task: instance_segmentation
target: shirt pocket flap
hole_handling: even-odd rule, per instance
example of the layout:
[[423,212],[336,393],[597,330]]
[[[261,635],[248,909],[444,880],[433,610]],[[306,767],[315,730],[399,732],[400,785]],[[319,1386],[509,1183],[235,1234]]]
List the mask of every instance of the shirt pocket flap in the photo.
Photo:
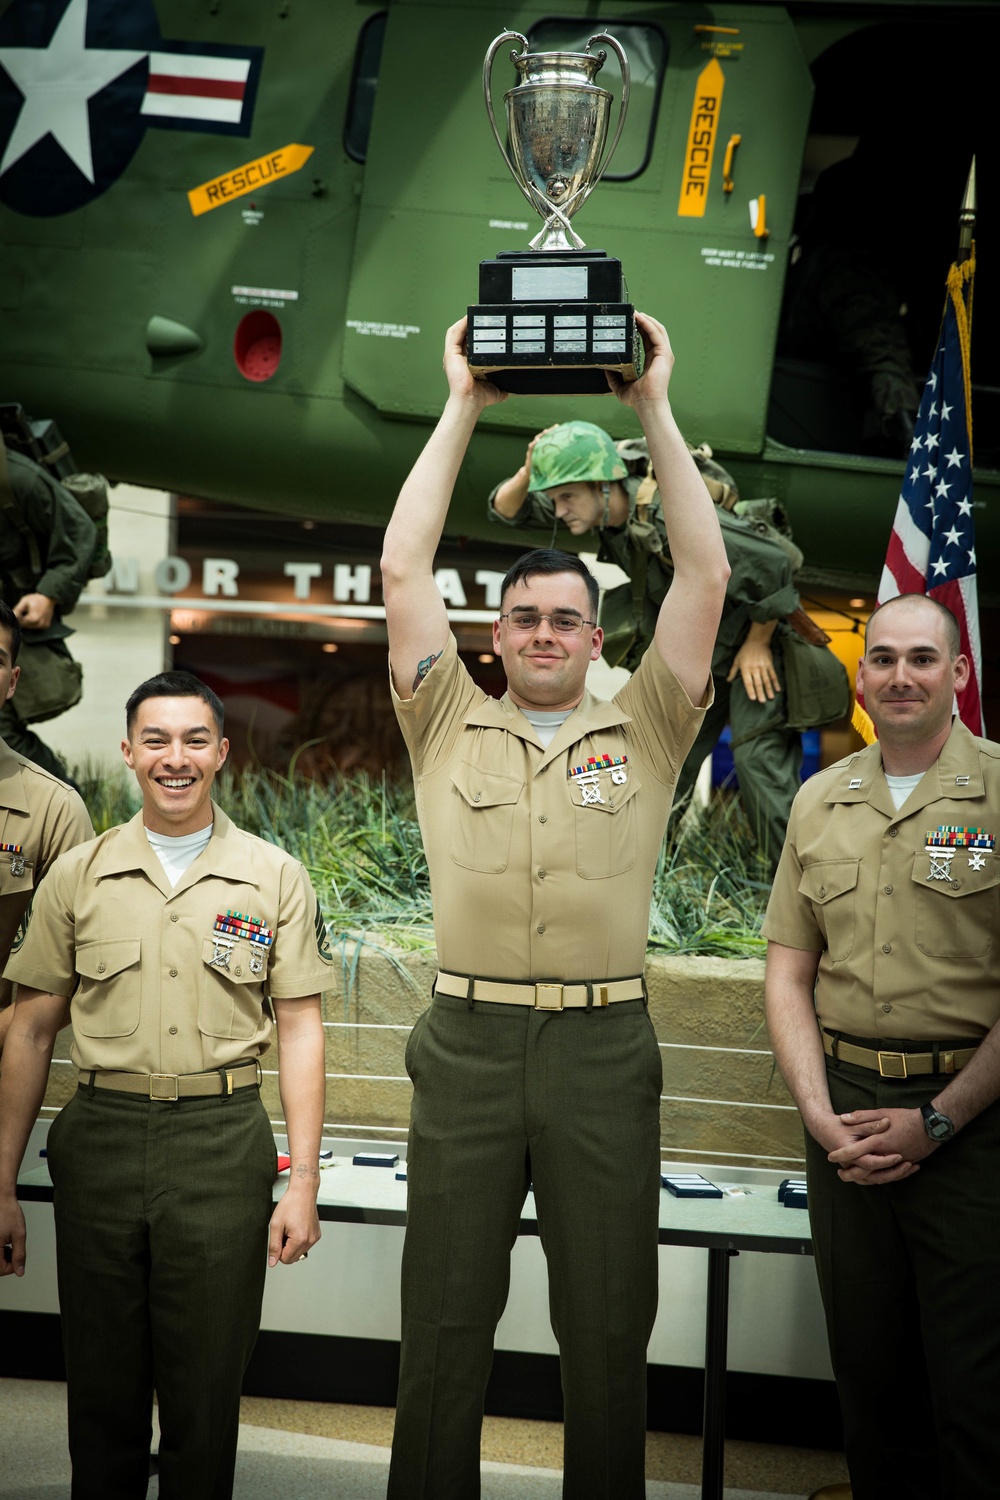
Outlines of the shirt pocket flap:
[[585,800],[580,788],[574,788],[571,782],[571,799],[575,807],[584,808],[589,812],[595,811],[613,814],[620,812],[641,787],[638,777],[633,774],[624,785],[616,785],[612,784],[601,789],[601,800]]
[[0,856],[0,895],[7,896],[27,895],[33,888],[34,867],[32,862],[26,858],[5,851]]
[[107,981],[140,962],[141,941],[138,937],[91,942],[82,944],[76,951],[75,963],[78,974],[90,980]]
[[[1000,861],[992,851],[963,848],[930,851],[924,847],[915,856],[911,880],[920,888],[954,899],[959,899],[992,889],[1000,883]],[[982,868],[976,868],[976,863],[982,859]]]
[[233,946],[219,944],[212,938],[205,938],[202,955],[205,966],[233,984],[262,984],[266,978],[269,950],[262,945],[253,944],[241,939],[235,940]]
[[854,889],[858,880],[860,859],[833,861],[820,861],[804,868],[798,889],[811,902],[822,905]]
[[474,808],[498,807],[516,804],[521,794],[524,784],[522,779],[505,773],[484,770],[467,762],[461,762],[451,771],[451,780],[465,802]]

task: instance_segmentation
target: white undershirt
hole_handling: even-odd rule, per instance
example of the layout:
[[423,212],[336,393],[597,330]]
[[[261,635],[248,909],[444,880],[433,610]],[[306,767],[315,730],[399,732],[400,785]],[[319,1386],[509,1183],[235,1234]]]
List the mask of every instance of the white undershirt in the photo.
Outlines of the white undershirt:
[[574,710],[552,711],[543,711],[522,709],[522,712],[535,729],[545,749],[549,747],[562,724]]
[[897,776],[886,774],[885,778],[889,787],[895,809],[899,810],[910,794],[922,780],[924,773],[918,773],[907,776]]
[[180,836],[166,836],[145,828],[146,837],[159,858],[172,888],[176,886],[181,876],[207,846],[212,836],[214,824],[210,822],[206,827],[191,834]]

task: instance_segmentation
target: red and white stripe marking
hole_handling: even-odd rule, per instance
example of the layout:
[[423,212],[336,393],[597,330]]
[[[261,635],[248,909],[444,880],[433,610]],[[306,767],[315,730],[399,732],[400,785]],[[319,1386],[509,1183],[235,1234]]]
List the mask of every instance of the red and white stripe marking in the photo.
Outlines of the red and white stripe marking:
[[142,115],[239,125],[242,118],[246,88],[251,64],[249,59],[198,56],[190,54],[151,52],[149,59],[149,80],[141,108]]

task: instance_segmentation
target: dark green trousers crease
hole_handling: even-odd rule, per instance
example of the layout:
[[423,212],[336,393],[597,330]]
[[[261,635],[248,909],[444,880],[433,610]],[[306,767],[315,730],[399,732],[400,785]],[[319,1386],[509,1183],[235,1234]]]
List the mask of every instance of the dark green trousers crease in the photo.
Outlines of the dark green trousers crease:
[[633,1500],[644,1495],[645,1356],[657,1304],[660,1055],[643,1002],[555,1013],[438,997],[413,1029],[406,1058],[414,1086],[408,1160],[408,1222],[403,1259],[401,1372],[389,1489],[390,1500],[474,1500],[478,1495],[482,1413],[497,1323],[507,1302],[510,1257],[530,1181],[548,1268],[551,1322],[559,1343],[565,1411],[565,1500]]
[[[854,1500],[996,1500],[1000,1493],[1000,1241],[1000,1105],[993,1105],[924,1161],[915,1175],[897,1184],[869,1188],[841,1182],[822,1148],[806,1136],[810,1213],[816,1261],[845,1428],[845,1444]],[[827,1067],[834,1110],[917,1107],[935,1096],[948,1080],[940,1075],[892,1081],[850,1064]]]
[[73,1500],[138,1500],[147,1493],[153,1392],[155,1388],[161,1425],[159,1493],[163,1500],[227,1500],[232,1494],[242,1377],[257,1337],[266,1265],[266,1241],[276,1160],[272,1132],[256,1088],[222,1098],[157,1103],[112,1091],[78,1091],[50,1127],[47,1155],[53,1180],[59,1292],[68,1383],[68,1408]]

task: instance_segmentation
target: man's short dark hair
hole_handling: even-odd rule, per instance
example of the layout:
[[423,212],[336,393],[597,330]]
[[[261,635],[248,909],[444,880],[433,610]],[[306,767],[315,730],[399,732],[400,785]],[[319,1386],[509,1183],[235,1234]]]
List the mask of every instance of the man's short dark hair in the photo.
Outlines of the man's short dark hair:
[[203,701],[210,709],[220,740],[224,730],[224,709],[221,700],[208,686],[191,673],[184,671],[167,671],[150,678],[138,686],[129,697],[126,706],[126,731],[130,738],[139,707],[145,701],[152,698],[194,697]]
[[961,652],[961,636],[959,623],[953,612],[941,602],[929,595],[912,592],[895,596],[879,605],[870,617],[865,629],[865,649],[867,653],[868,640],[872,624],[882,609],[899,604],[927,603],[938,611],[943,618],[946,644],[950,658],[954,660]]
[[22,632],[20,623],[10,605],[0,599],[0,631],[4,631],[9,636],[11,661],[12,665],[16,664],[22,640]]
[[520,583],[526,583],[531,577],[542,574],[576,573],[583,579],[587,587],[588,597],[593,618],[596,622],[599,603],[599,587],[595,577],[577,555],[559,549],[545,548],[531,551],[518,558],[508,571],[501,584],[501,610],[509,588]]

